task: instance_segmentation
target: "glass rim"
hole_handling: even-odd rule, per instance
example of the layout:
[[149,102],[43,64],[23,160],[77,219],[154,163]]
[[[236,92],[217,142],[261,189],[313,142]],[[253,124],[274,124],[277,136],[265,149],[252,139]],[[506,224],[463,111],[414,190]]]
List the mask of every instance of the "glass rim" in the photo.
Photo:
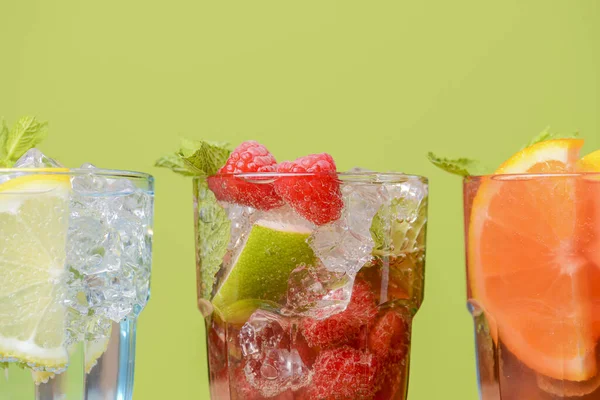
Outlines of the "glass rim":
[[554,178],[575,178],[596,177],[600,178],[600,172],[566,172],[562,173],[522,173],[500,174],[493,174],[464,176],[463,180],[465,182],[476,180],[502,180],[509,181]]
[[17,173],[23,175],[64,175],[69,176],[94,175],[110,178],[120,178],[144,180],[149,181],[153,181],[154,177],[148,173],[135,171],[99,168],[63,168],[59,167],[57,168],[0,168],[0,176],[13,174]]
[[[409,180],[418,180],[424,183],[428,183],[428,178],[424,176],[419,175],[396,172],[359,171],[355,172],[351,171],[346,171],[342,172],[255,172],[233,173],[226,173],[212,176],[240,178],[246,180],[271,178],[274,179],[285,177],[312,177],[335,176],[342,181],[346,181],[382,183],[386,183],[405,182]],[[192,178],[195,180],[206,178],[207,177],[199,175]]]

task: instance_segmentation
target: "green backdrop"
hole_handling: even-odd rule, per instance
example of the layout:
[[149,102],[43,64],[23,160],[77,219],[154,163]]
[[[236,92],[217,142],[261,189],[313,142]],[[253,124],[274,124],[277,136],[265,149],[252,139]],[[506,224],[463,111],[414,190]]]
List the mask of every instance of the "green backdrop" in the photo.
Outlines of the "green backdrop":
[[581,131],[588,139],[587,150],[600,146],[599,60],[600,16],[597,0],[561,1],[534,0],[374,1],[238,1],[89,1],[1,0],[0,5],[0,113],[11,122],[26,113],[51,121],[50,136],[41,149],[71,167],[88,161],[104,167],[151,171],[156,177],[155,251],[151,302],[140,318],[135,399],[204,399],[208,397],[202,315],[196,310],[191,188],[191,181],[151,166],[157,157],[176,148],[179,135],[235,142],[253,138],[266,144],[280,161],[315,152],[330,152],[341,170],[358,166],[381,170],[398,170],[430,176],[431,196],[425,302],[415,321],[410,400],[447,398],[473,400],[477,397],[470,315],[466,312],[460,180],[434,169],[424,158],[428,150],[451,155],[471,155],[496,165],[549,124],[555,131]]

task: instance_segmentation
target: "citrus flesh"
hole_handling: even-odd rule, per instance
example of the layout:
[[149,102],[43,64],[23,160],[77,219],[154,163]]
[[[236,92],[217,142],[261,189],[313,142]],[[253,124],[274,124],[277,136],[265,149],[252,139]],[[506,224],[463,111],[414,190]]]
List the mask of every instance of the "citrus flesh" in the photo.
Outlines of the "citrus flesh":
[[64,346],[65,332],[65,318],[64,309],[60,302],[65,261],[65,248],[68,223],[68,200],[70,185],[68,175],[33,174],[14,178],[0,184],[0,361],[14,361],[28,364],[31,368],[53,372],[63,370],[68,362],[68,353]]
[[[556,379],[583,381],[596,375],[595,347],[599,332],[593,317],[600,309],[594,302],[594,296],[600,298],[600,266],[590,254],[590,245],[595,235],[590,213],[600,205],[589,196],[590,186],[585,180],[563,174],[577,171],[582,140],[565,139],[541,142],[518,153],[501,166],[495,176],[481,178],[481,184],[472,205],[468,234],[469,279],[472,296],[484,309],[494,340],[502,342],[513,354],[529,367],[541,374]],[[513,176],[509,174],[535,174],[535,176]]]

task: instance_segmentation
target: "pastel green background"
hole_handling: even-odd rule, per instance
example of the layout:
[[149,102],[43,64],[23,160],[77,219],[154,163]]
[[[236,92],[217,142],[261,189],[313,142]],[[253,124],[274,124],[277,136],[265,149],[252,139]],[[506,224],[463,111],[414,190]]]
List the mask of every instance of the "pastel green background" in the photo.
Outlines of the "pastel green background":
[[466,312],[460,180],[434,169],[425,159],[426,152],[476,156],[495,166],[549,124],[555,131],[580,131],[588,139],[587,151],[600,146],[599,124],[600,14],[597,0],[559,1],[536,0],[372,1],[260,1],[114,1],[1,0],[0,7],[0,112],[10,123],[20,115],[33,114],[51,122],[49,138],[41,149],[71,167],[88,161],[103,167],[149,171],[156,176],[155,251],[151,302],[140,318],[135,393],[134,399],[203,399],[208,398],[203,319],[196,309],[191,190],[191,181],[151,166],[156,158],[177,147],[178,136],[239,142],[248,138],[262,141],[281,161],[316,152],[331,152],[341,169],[361,166],[379,170],[398,170],[430,176],[431,198],[425,302],[415,321],[410,400],[425,400],[447,398],[473,400],[477,397],[470,316]]

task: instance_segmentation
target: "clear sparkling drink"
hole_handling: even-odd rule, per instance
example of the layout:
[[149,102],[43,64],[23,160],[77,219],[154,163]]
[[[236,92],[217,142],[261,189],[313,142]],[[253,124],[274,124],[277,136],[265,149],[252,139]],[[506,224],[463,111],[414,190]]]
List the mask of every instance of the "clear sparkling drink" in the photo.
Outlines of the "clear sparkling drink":
[[5,400],[69,400],[132,399],[135,358],[136,321],[148,301],[151,263],[153,205],[153,179],[148,175],[134,172],[102,170],[87,164],[78,169],[64,169],[34,149],[24,155],[14,168],[0,170],[0,328],[0,399]]

